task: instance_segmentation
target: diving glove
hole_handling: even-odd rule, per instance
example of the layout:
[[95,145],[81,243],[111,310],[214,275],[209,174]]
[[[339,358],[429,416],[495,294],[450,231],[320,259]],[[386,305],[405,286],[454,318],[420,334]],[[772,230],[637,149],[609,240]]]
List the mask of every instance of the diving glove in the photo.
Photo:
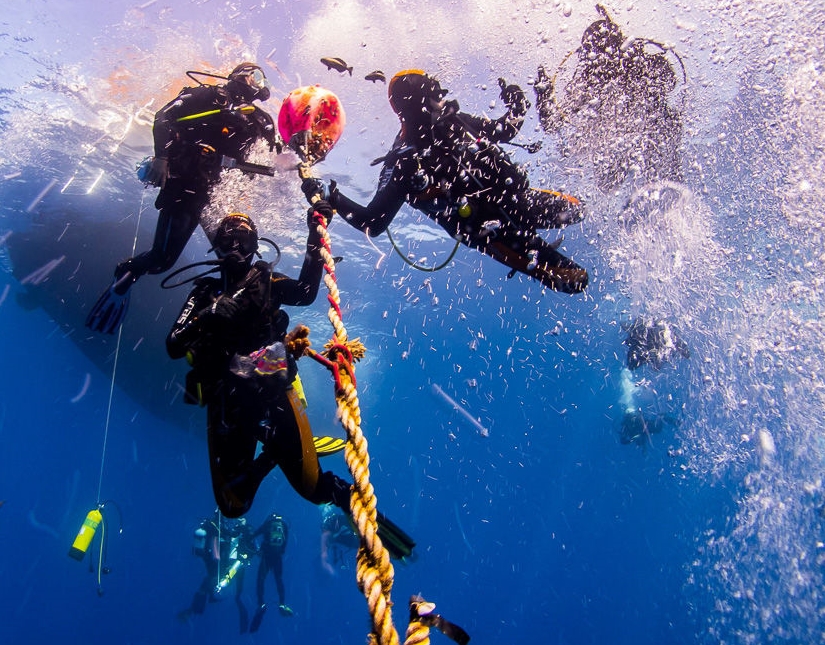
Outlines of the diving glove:
[[[115,333],[122,323],[128,310],[129,298],[129,287],[132,283],[131,275],[127,274],[119,279],[115,279],[108,289],[101,295],[86,318],[85,325],[94,331],[111,334]],[[129,281],[124,290],[124,279]]]

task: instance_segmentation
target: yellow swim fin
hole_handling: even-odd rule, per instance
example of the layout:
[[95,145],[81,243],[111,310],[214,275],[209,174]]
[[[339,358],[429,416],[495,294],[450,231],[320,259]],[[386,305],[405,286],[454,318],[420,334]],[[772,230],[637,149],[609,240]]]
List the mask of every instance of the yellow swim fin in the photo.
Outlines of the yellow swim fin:
[[332,437],[313,437],[313,442],[318,456],[321,457],[334,454],[343,450],[346,445],[346,440],[344,439]]

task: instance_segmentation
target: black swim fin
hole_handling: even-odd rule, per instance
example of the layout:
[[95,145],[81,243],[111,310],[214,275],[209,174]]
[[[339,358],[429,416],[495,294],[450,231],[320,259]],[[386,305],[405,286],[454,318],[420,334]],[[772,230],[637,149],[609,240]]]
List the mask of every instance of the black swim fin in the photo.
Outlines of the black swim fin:
[[470,639],[470,637],[464,629],[445,619],[441,616],[434,613],[435,604],[425,601],[421,596],[417,595],[410,598],[410,622],[417,621],[424,625],[431,627],[435,627],[448,637],[460,645],[467,645]]
[[266,611],[266,604],[259,605],[259,607],[253,617],[251,622],[249,626],[249,632],[253,633],[257,632],[260,627],[262,621]]
[[411,556],[413,550],[416,545],[415,541],[392,521],[379,511],[377,514],[378,530],[377,532],[384,546],[393,558],[398,559],[403,559]]
[[115,333],[123,321],[128,310],[129,298],[129,292],[128,288],[122,293],[118,293],[121,281],[115,280],[109,288],[100,296],[87,317],[85,325],[94,331],[111,334]]

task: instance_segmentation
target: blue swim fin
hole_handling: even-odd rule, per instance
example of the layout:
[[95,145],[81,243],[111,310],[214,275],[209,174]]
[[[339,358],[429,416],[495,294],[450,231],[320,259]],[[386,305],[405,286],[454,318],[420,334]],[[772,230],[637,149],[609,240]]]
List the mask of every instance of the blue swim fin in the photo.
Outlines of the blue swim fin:
[[114,280],[112,285],[103,293],[95,304],[87,317],[85,325],[94,331],[110,334],[114,334],[123,321],[128,309],[129,299],[129,292],[128,288],[122,293],[118,293],[122,280]]

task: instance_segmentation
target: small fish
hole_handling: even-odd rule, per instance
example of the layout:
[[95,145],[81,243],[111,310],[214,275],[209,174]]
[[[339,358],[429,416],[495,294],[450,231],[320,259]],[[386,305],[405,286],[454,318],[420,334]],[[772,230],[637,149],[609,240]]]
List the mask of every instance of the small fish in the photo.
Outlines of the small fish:
[[386,82],[386,78],[384,73],[380,70],[374,70],[374,71],[365,76],[365,80],[371,81],[374,83],[377,81]]
[[324,57],[320,61],[330,69],[334,69],[339,72],[348,72],[350,76],[352,75],[353,67],[347,65],[347,64],[343,59],[339,58]]

